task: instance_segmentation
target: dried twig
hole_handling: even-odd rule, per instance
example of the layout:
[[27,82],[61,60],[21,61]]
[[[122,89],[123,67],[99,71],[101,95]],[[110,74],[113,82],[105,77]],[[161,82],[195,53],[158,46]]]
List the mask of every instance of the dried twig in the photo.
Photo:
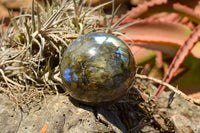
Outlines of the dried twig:
[[182,97],[186,100],[199,106],[200,106],[200,100],[198,99],[194,99],[188,96],[181,91],[169,84],[164,82],[161,80],[160,80],[150,77],[144,75],[136,74],[135,77],[142,79],[146,79],[151,80],[155,82],[165,86],[169,88],[169,89],[173,91],[177,94]]

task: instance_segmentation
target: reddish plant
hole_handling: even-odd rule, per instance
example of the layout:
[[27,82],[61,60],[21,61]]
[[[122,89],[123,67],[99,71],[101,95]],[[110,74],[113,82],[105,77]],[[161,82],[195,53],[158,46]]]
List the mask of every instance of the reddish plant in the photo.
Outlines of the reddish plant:
[[[196,43],[199,41],[200,31],[200,26],[195,25],[200,23],[200,16],[198,7],[199,5],[199,0],[194,0],[189,2],[185,0],[151,0],[132,8],[132,10],[127,12],[125,15],[129,14],[122,22],[121,24],[131,23],[138,20],[144,20],[143,22],[127,27],[120,31],[122,33],[128,33],[133,32],[137,34],[128,34],[126,39],[123,35],[119,37],[129,44],[134,44],[132,47],[133,51],[135,47],[144,47],[149,49],[158,50],[171,55],[175,56],[170,66],[163,79],[163,81],[169,83],[175,74],[186,58],[190,53],[196,58],[200,58],[200,45]],[[164,89],[165,88],[160,85],[155,95],[157,98],[161,94]]]

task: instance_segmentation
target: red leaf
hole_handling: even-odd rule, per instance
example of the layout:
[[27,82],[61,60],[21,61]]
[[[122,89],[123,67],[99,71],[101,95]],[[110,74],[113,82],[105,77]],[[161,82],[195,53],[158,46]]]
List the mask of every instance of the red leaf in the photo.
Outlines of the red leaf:
[[[167,73],[163,79],[163,81],[169,83],[172,78],[173,78],[174,74],[183,62],[184,60],[191,50],[199,40],[200,38],[200,25],[198,25],[193,31],[185,42],[183,46],[179,49],[170,66]],[[165,87],[160,85],[155,95],[157,97],[159,97],[162,92],[165,88]]]
[[148,61],[155,57],[156,56],[156,52],[148,49],[144,48],[134,45],[133,44],[132,49],[134,53],[134,56],[136,64],[139,65],[147,63],[147,61]]
[[197,0],[193,0],[189,2],[186,0],[150,0],[152,1],[144,2],[144,3],[139,5],[136,7],[132,8],[132,10],[128,12],[132,12],[131,13],[122,23],[122,24],[129,23],[135,18],[146,18],[146,17],[156,13],[163,12],[175,12],[180,14],[181,15],[186,16],[195,22],[200,23],[200,15],[196,12],[194,10],[197,5],[198,5],[199,1]]
[[[127,38],[123,36],[118,37],[130,44],[134,44],[134,45],[143,47],[155,50],[158,50],[171,55],[175,55],[177,49],[183,45],[186,39],[187,39],[191,32],[189,28],[188,27],[177,23],[157,22],[149,22],[145,21],[147,22],[143,22],[132,25],[120,31],[120,32],[125,33],[133,33],[125,35],[129,38]],[[196,58],[200,58],[200,47],[195,47],[191,52]],[[132,39],[134,42],[134,43],[130,40]]]

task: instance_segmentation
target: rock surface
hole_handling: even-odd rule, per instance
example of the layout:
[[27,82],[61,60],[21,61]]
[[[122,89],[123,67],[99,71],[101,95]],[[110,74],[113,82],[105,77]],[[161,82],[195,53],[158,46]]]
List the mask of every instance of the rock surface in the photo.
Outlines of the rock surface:
[[[73,105],[67,96],[60,95],[56,96],[46,96],[46,104],[44,99],[42,104],[35,107],[31,109],[26,111],[21,108],[16,109],[6,96],[0,95],[0,101],[1,99],[0,108],[1,108],[0,113],[0,126],[1,132],[6,133],[15,133],[13,132],[25,133],[29,132],[34,133],[38,133],[43,127],[47,122],[48,124],[47,133],[53,132],[58,133],[66,132],[70,133],[89,132],[121,132],[126,130],[124,126],[121,122],[117,116],[111,114],[107,115],[112,119],[112,121],[105,124],[101,122],[97,121],[97,117],[104,117],[102,116],[98,116],[98,112],[95,117],[94,109],[90,107],[86,107],[79,105]],[[105,114],[108,114],[109,112],[105,110],[101,110],[99,111]],[[115,127],[112,123],[116,123]]]
[[[139,97],[138,93],[133,88],[126,97],[117,103],[108,106],[96,107],[90,107],[82,105],[66,96],[61,94],[57,95],[46,95],[44,100],[42,102],[30,103],[31,104],[16,107],[16,105],[12,102],[11,102],[7,96],[0,94],[0,128],[2,133],[37,133],[41,131],[45,124],[49,124],[47,128],[46,133],[77,133],[110,132],[114,133],[131,132],[146,132],[150,133],[169,132],[178,132],[187,133],[191,132],[198,133],[200,132],[200,107],[189,103],[182,98],[175,95],[173,102],[168,106],[168,100],[171,92],[166,92],[162,95],[160,99],[153,100],[149,97],[149,101],[145,101]],[[154,93],[156,88],[149,84],[143,93],[148,94]]]

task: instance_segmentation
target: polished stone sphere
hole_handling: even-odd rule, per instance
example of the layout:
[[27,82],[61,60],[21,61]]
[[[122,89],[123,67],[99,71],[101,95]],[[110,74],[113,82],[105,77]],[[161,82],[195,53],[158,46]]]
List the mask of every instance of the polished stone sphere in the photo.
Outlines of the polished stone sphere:
[[61,77],[66,90],[70,95],[74,99],[86,104],[93,105],[98,105],[119,100],[122,96],[126,95],[129,89],[133,82],[135,73],[135,63],[134,59],[130,50],[125,43],[121,40],[111,35],[103,33],[91,33],[81,37],[77,39],[67,48],[63,54],[62,58],[61,67]]

